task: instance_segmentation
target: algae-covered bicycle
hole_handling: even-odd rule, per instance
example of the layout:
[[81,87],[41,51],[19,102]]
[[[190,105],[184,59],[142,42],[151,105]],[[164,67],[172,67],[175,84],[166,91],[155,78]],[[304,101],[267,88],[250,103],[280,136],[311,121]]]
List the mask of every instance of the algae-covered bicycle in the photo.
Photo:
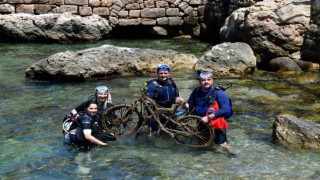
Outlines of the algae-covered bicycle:
[[201,121],[201,117],[193,115],[176,116],[176,113],[178,109],[179,105],[176,105],[173,109],[169,108],[163,108],[156,104],[154,100],[146,96],[145,90],[141,90],[141,94],[140,98],[134,101],[131,105],[123,104],[116,105],[106,110],[103,115],[101,119],[101,123],[105,130],[116,135],[130,135],[136,132],[140,132],[144,126],[149,126],[150,120],[155,120],[159,127],[159,130],[164,132],[170,135],[177,142],[184,145],[194,147],[205,147],[209,146],[213,142],[214,136],[214,132],[209,124],[205,124]]

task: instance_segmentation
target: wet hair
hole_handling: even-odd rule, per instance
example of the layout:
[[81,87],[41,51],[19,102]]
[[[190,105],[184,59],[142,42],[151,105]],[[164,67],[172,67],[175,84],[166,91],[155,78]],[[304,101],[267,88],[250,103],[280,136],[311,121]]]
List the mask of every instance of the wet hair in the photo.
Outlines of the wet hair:
[[88,100],[85,104],[85,109],[86,109],[92,104],[96,104],[97,106],[97,102],[94,100]]

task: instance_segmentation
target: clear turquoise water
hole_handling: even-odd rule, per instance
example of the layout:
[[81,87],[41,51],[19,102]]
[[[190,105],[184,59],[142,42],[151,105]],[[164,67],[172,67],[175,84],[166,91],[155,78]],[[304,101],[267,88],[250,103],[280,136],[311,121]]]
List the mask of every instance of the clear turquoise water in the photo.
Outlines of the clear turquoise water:
[[[150,138],[141,135],[137,140],[133,136],[123,137],[118,137],[117,141],[109,143],[107,147],[94,149],[89,153],[79,153],[75,149],[65,145],[62,140],[61,125],[62,119],[73,107],[86,100],[93,92],[95,86],[103,84],[111,88],[114,104],[121,103],[125,97],[130,102],[139,96],[139,89],[148,77],[136,77],[112,79],[79,83],[53,83],[30,81],[25,79],[24,72],[31,64],[54,53],[69,50],[76,50],[99,46],[103,44],[111,44],[119,46],[151,48],[152,49],[164,49],[168,48],[182,52],[194,54],[198,57],[212,47],[210,45],[191,40],[105,40],[97,43],[75,44],[0,44],[0,131],[1,135],[0,158],[0,179],[174,179],[316,179],[320,179],[320,153],[316,151],[296,150],[283,147],[272,143],[271,138],[273,121],[278,112],[269,111],[267,105],[253,101],[254,98],[265,95],[270,95],[282,98],[289,97],[278,93],[277,89],[272,90],[266,89],[265,83],[279,84],[279,87],[285,87],[289,90],[295,89],[294,85],[279,81],[262,82],[254,80],[250,77],[239,79],[216,79],[216,83],[221,84],[233,83],[233,87],[228,92],[234,101],[235,115],[229,122],[230,128],[228,132],[228,139],[238,154],[237,158],[228,158],[225,152],[215,146],[204,149],[188,148],[177,144],[167,136]],[[197,84],[196,77],[193,72],[184,73],[178,72],[172,72],[183,97],[187,98],[191,91]],[[283,110],[295,111],[299,110],[294,104],[280,105]],[[308,93],[301,90],[295,90],[289,96],[298,97],[302,93]],[[255,85],[243,83],[239,83],[248,80],[253,81]],[[312,106],[309,99],[305,106]]]

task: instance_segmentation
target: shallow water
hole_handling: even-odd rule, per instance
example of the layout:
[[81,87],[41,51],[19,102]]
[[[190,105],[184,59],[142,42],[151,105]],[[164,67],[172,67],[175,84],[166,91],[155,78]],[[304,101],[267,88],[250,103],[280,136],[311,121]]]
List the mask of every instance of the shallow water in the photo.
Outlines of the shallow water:
[[[0,44],[0,128],[1,136],[0,179],[7,179],[171,179],[175,178],[182,179],[320,179],[320,155],[319,151],[294,150],[274,144],[271,140],[273,120],[275,116],[282,112],[291,111],[305,112],[298,106],[305,106],[306,112],[317,113],[310,110],[313,105],[317,105],[319,100],[303,99],[311,92],[306,92],[285,81],[260,81],[250,77],[238,79],[216,79],[216,84],[234,84],[228,91],[233,101],[235,114],[229,121],[228,139],[239,155],[235,158],[228,158],[225,152],[216,146],[203,149],[188,148],[177,144],[171,139],[165,136],[150,138],[144,135],[140,136],[136,139],[132,136],[120,137],[114,142],[110,142],[107,147],[93,149],[90,153],[82,153],[71,147],[64,145],[62,139],[61,126],[62,118],[75,106],[84,101],[92,94],[94,87],[103,84],[107,85],[111,90],[114,104],[121,103],[125,96],[129,103],[139,96],[141,86],[148,77],[117,78],[79,83],[62,83],[34,82],[26,80],[24,76],[24,70],[40,59],[60,51],[84,49],[99,46],[103,44],[111,44],[120,46],[165,49],[169,47],[174,50],[191,53],[199,56],[212,47],[210,45],[190,40],[110,40],[94,43],[66,45],[56,44]],[[171,72],[183,97],[187,98],[193,88],[197,86],[196,75],[191,72]],[[272,104],[259,102],[257,98],[265,96],[276,97],[280,99]],[[266,88],[266,84],[275,84],[275,89]]]

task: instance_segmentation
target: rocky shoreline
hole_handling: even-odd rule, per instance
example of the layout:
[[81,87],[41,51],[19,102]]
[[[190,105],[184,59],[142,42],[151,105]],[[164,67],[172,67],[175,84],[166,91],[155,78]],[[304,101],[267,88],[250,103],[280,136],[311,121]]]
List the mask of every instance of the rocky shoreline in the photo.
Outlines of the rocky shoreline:
[[[221,10],[215,10],[209,7],[219,7],[220,1],[196,1],[180,2],[166,0],[157,2],[152,1],[129,1],[118,3],[122,1],[107,1],[105,8],[109,13],[103,16],[102,11],[98,11],[99,4],[92,10],[92,14],[83,14],[66,10],[61,12],[57,10],[61,6],[55,6],[57,11],[36,11],[41,6],[34,6],[20,5],[20,11],[13,11],[8,7],[12,7],[12,2],[3,1],[0,5],[0,41],[28,41],[54,42],[69,43],[87,41],[97,41],[107,38],[121,30],[123,35],[137,36],[137,31],[144,29],[156,37],[167,37],[181,35],[190,35],[194,38],[209,35],[208,41],[216,41],[220,43],[229,42],[240,42],[248,44],[253,51],[256,59],[256,68],[271,71],[298,71],[319,72],[319,41],[317,40],[319,32],[319,24],[317,8],[320,4],[316,1],[288,0],[290,1],[278,0],[252,1],[245,3],[229,4],[228,13]],[[161,24],[159,18],[167,18],[168,22],[175,22],[169,18],[177,18],[181,18],[181,23],[171,24]],[[220,32],[211,31],[213,23]],[[186,19],[198,19],[188,24]],[[141,23],[145,16],[149,23]],[[140,19],[139,23],[132,23],[128,21],[137,21]],[[122,20],[128,24],[121,24]],[[124,16],[126,11],[129,16]]]

